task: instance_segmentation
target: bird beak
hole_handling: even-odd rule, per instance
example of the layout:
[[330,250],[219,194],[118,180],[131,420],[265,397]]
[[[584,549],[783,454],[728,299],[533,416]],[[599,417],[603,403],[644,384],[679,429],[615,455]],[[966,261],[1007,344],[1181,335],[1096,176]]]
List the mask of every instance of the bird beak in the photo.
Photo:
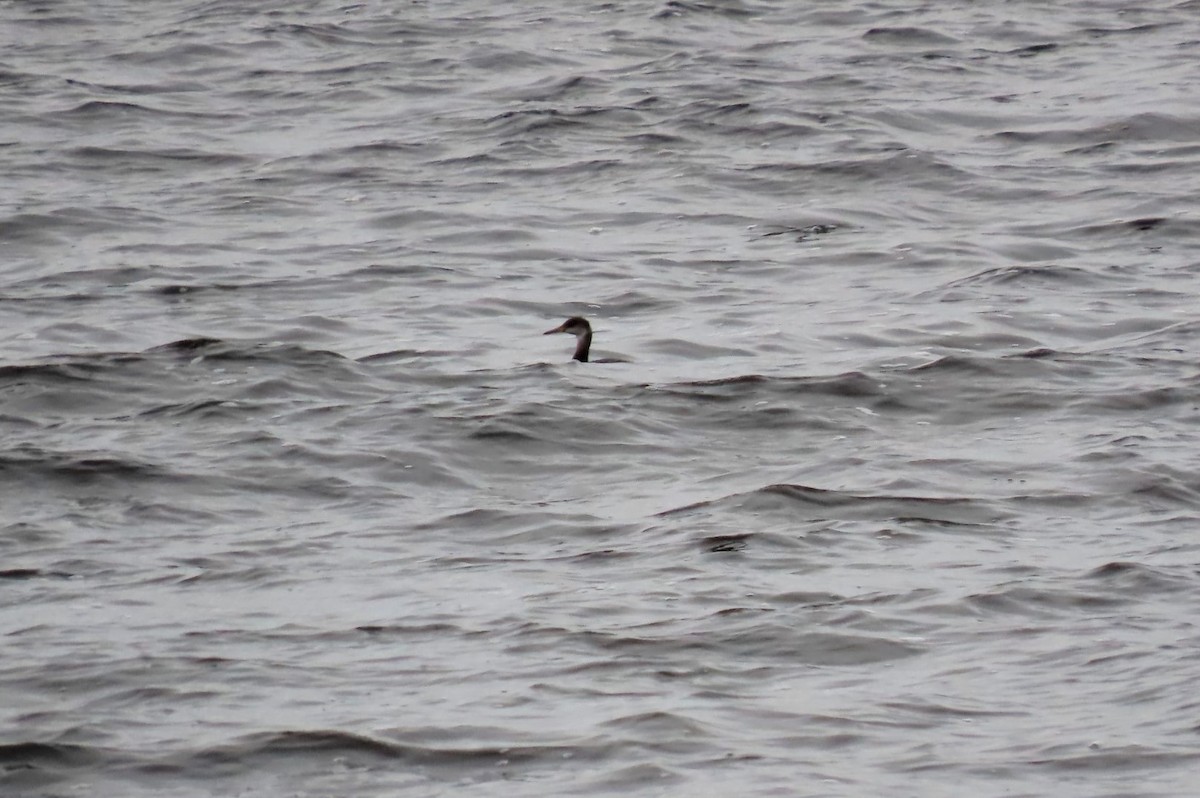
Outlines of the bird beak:
[[564,332],[565,323],[547,331],[542,335],[546,335]]

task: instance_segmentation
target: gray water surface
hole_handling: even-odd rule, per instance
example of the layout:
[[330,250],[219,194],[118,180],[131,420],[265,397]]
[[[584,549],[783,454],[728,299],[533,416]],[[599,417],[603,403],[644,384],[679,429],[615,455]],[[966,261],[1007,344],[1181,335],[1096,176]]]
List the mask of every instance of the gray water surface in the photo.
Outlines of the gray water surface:
[[[1200,5],[1194,2],[1094,3],[479,2],[130,3],[0,2],[0,641],[0,791],[6,796],[863,796],[1193,796],[1200,765],[1200,454],[1200,208]],[[572,363],[570,338],[540,334],[573,314],[591,318],[598,351],[631,363]]]

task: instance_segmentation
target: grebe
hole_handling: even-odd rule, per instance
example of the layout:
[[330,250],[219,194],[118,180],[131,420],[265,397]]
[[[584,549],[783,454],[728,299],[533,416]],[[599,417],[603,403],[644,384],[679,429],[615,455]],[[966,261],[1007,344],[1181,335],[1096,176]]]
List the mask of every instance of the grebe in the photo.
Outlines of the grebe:
[[[590,324],[585,318],[576,316],[568,319],[561,325],[545,332],[544,335],[563,333],[575,335],[577,341],[573,359],[582,362],[589,362],[589,352],[592,339],[592,330]],[[600,363],[624,363],[629,362],[618,358],[602,358],[591,362]]]

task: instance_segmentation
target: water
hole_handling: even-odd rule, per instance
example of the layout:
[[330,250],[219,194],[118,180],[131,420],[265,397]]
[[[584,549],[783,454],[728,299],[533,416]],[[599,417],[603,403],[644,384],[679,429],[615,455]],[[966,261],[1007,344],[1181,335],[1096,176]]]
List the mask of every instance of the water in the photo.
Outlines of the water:
[[[7,186],[0,203],[0,507],[0,790],[5,796],[418,795],[1190,796],[1200,757],[1194,684],[1200,676],[1197,263],[1200,136],[1193,71],[1200,40],[1196,3],[810,4],[717,1],[566,4],[448,2],[173,3],[0,4],[0,158]],[[632,363],[573,364],[570,338],[540,333],[577,313],[593,320],[597,348]]]

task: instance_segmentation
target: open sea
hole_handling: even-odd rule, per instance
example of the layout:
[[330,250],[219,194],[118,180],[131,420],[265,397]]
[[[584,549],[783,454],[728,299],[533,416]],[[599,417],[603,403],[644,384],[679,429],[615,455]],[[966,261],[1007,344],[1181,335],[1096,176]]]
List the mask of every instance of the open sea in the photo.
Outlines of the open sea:
[[[630,2],[0,0],[0,794],[6,798],[409,797],[1191,798],[1200,770],[1200,1],[634,0]],[[594,352],[626,363],[572,362],[573,338],[541,333],[579,314],[595,327]]]

